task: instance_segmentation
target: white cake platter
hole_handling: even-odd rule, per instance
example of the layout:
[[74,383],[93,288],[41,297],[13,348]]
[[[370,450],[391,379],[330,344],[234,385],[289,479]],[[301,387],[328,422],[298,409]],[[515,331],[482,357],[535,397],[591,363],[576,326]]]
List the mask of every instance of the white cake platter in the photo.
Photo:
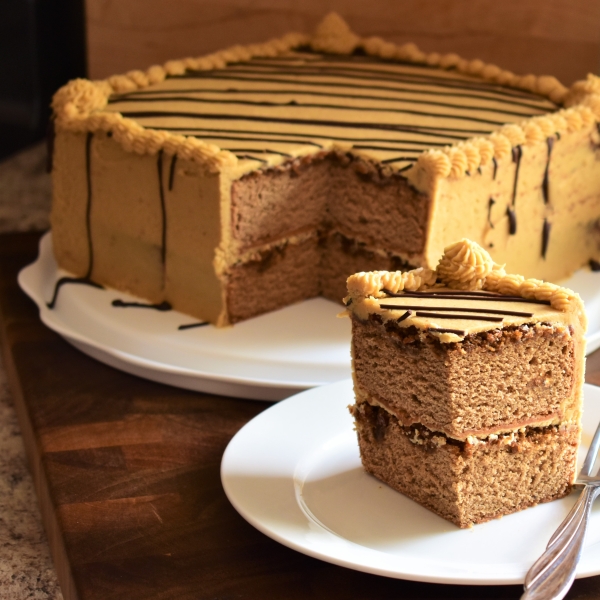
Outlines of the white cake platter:
[[[54,308],[48,308],[57,280],[68,274],[59,270],[53,256],[51,232],[40,239],[39,257],[19,273],[19,285],[37,305],[43,322],[83,352],[111,366],[144,378],[192,390],[259,400],[280,400],[302,390],[342,380],[350,376],[350,320],[336,318],[342,306],[317,297],[221,330],[209,325],[178,329],[182,326],[199,324],[197,320],[174,310],[163,312],[143,307],[114,307],[113,302],[148,304],[142,300],[111,289],[100,289],[85,285],[63,285]],[[600,346],[600,273],[593,273],[586,269],[578,272],[566,284],[580,293],[584,299],[590,320],[588,353]]]
[[[295,550],[331,563],[378,575],[426,582],[477,585],[520,584],[529,568],[543,551],[552,533],[565,517],[577,498],[576,494],[467,529],[459,529],[366,473],[362,467],[353,422],[347,407],[354,402],[352,383],[348,380],[303,392],[264,411],[243,427],[230,442],[222,458],[221,479],[227,496],[238,512],[251,524],[269,537]],[[577,578],[600,574],[600,502],[593,508]],[[579,458],[581,464],[600,418],[600,388],[586,385],[584,391],[583,435]]]

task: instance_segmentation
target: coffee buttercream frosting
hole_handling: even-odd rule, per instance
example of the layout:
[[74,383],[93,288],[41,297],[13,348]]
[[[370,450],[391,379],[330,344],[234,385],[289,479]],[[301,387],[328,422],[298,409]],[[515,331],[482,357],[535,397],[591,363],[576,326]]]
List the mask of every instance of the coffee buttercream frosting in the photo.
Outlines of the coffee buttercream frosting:
[[443,343],[457,342],[471,334],[512,325],[543,323],[573,323],[573,314],[582,331],[586,330],[587,322],[582,301],[578,294],[564,287],[534,279],[526,279],[519,275],[506,274],[503,267],[496,264],[485,250],[470,240],[464,239],[447,247],[435,271],[421,268],[405,272],[365,272],[352,275],[347,280],[348,295],[345,300],[347,310],[363,320],[375,314],[385,322],[393,321],[403,328],[414,327],[437,337]]

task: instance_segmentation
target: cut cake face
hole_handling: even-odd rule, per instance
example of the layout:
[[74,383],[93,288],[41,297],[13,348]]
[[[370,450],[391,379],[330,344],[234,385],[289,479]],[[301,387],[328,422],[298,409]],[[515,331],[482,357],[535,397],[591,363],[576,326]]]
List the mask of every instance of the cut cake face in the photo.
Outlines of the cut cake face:
[[505,273],[483,249],[467,239],[448,247],[436,271],[422,269],[406,272],[376,272],[355,274],[348,279],[347,309],[352,319],[352,348],[356,403],[351,410],[355,418],[362,461],[368,472],[462,528],[566,495],[572,487],[579,436],[584,371],[586,318],[579,295],[558,286]]
[[413,45],[396,46],[377,38],[358,38],[337,15],[329,15],[312,36],[293,34],[262,44],[232,48],[206,57],[176,61],[96,82],[76,79],[57,92],[53,101],[55,130],[53,162],[54,198],[52,220],[54,249],[59,265],[70,273],[162,303],[222,326],[320,294],[339,302],[348,274],[364,270],[435,266],[446,244],[465,235],[477,241],[509,269],[545,279],[563,278],[600,253],[600,173],[597,162],[600,79],[592,77],[567,89],[551,76],[518,76],[477,60],[467,61],[455,55],[424,54]]

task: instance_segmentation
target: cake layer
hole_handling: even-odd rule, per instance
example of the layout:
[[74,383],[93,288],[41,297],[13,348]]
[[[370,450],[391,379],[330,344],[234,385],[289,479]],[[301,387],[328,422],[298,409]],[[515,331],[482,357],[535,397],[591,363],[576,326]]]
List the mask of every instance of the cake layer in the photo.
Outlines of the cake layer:
[[375,317],[364,321],[354,317],[352,349],[357,400],[379,404],[400,418],[404,424],[420,423],[457,439],[465,439],[469,436],[503,432],[524,426],[555,424],[566,418],[577,420],[574,365],[575,347],[573,336],[568,327],[537,324],[516,326],[467,336],[462,343],[443,344],[434,336],[421,333],[415,327],[399,328],[393,322],[383,323]]
[[362,462],[367,471],[396,490],[404,494],[446,519],[464,528],[538,504],[556,499],[569,494],[575,473],[576,456],[580,432],[577,422],[542,428],[524,428],[508,436],[468,442],[457,442],[423,427],[405,427],[392,415],[382,408],[364,402],[351,408],[356,425]]

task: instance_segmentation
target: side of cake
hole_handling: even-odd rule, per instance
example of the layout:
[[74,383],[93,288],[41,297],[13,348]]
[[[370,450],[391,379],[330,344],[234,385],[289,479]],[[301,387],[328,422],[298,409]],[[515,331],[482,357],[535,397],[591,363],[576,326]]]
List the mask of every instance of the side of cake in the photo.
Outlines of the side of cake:
[[466,239],[448,247],[436,271],[421,269],[405,272],[376,272],[355,274],[348,279],[347,309],[352,319],[353,336],[352,349],[356,403],[351,410],[355,419],[362,461],[367,471],[441,516],[463,528],[568,494],[573,483],[580,427],[585,358],[586,320],[581,300],[574,292],[549,283],[506,274],[483,249]]
[[153,302],[169,302],[179,310],[223,326],[318,294],[337,300],[344,295],[344,281],[351,272],[419,266],[432,268],[448,243],[464,235],[476,240],[510,269],[548,279],[561,279],[600,254],[600,174],[595,166],[600,138],[596,125],[600,112],[600,79],[593,77],[568,89],[551,76],[518,76],[480,61],[419,51],[414,45],[395,46],[378,38],[361,39],[336,15],[328,16],[313,35],[291,34],[264,44],[232,48],[206,57],[176,61],[96,82],[77,79],[58,91],[53,101],[55,132],[53,160],[54,198],[52,220],[54,249],[59,265],[72,274],[139,295]]

